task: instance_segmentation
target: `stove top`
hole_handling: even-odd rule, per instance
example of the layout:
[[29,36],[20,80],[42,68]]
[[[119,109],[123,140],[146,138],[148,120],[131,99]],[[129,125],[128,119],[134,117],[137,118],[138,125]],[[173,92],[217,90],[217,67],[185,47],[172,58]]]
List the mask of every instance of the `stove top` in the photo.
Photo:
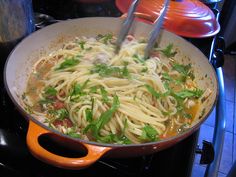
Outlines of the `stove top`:
[[[69,176],[103,176],[124,177],[139,176],[146,177],[157,176],[164,177],[177,176],[186,177],[191,176],[191,172],[193,164],[198,135],[198,131],[174,146],[160,152],[145,156],[139,156],[134,158],[122,159],[113,159],[104,157],[90,167],[82,170],[68,170],[62,169],[45,164],[32,156],[28,150],[25,140],[28,126],[28,122],[21,116],[9,98],[3,85],[3,62],[1,62],[1,66],[0,115],[1,113],[0,122],[0,176],[19,177],[47,177],[56,176],[60,177]],[[77,0],[73,0],[69,1],[65,0],[52,0],[48,1],[44,0],[32,0],[34,11],[42,16],[36,20],[39,29],[58,20],[63,20],[67,19],[94,16],[110,16],[117,17],[121,15],[120,11],[116,8],[114,0],[106,0],[99,4],[93,3],[82,3]],[[43,147],[58,154],[70,157],[78,157],[78,152],[69,151],[57,144],[50,142],[50,139],[44,137],[39,140]],[[207,56],[209,56],[210,49],[212,42],[212,38],[207,38],[203,39],[187,39],[199,48]],[[0,61],[6,61],[6,57],[11,50],[7,49],[4,55],[0,55]]]

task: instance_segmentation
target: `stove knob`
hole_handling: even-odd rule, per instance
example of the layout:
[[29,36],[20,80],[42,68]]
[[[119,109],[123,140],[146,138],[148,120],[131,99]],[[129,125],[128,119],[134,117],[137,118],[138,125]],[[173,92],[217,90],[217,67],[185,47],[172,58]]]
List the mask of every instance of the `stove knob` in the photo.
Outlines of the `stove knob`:
[[207,141],[203,140],[203,145],[201,150],[199,147],[197,147],[196,152],[197,154],[201,154],[200,163],[201,164],[211,164],[209,163],[213,162],[215,154],[214,148],[212,144],[213,143],[211,143]]

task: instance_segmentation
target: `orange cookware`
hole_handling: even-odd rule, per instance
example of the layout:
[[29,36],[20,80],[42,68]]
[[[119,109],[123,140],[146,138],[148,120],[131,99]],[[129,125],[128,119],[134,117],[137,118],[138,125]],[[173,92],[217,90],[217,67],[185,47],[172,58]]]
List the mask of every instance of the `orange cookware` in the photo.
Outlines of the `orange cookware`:
[[[216,21],[215,16],[211,9],[201,2],[197,0],[171,0],[167,13],[165,17],[164,28],[169,31],[181,36],[185,37],[196,38],[200,38],[213,36],[217,34],[220,29],[220,24]],[[136,10],[139,16],[145,17],[145,20],[139,19],[148,23],[152,23],[156,20],[159,15],[160,10],[164,1],[165,0],[141,0]],[[132,0],[116,0],[116,5],[121,12],[125,14],[127,12]]]
[[[203,113],[197,117],[191,128],[176,136],[155,142],[139,144],[120,145],[116,144],[107,144],[83,140],[63,134],[47,126],[42,122],[34,117],[24,109],[21,98],[26,88],[28,77],[32,70],[34,64],[42,57],[62,47],[64,43],[78,36],[85,36],[89,37],[101,34],[113,33],[115,36],[119,33],[123,20],[119,18],[105,17],[94,17],[92,18],[82,18],[60,22],[46,27],[33,33],[17,45],[10,55],[5,65],[4,76],[4,80],[5,86],[10,97],[18,109],[25,117],[29,122],[29,127],[27,135],[27,144],[32,154],[39,159],[45,162],[58,167],[69,169],[79,169],[87,167],[93,164],[101,157],[123,157],[138,156],[157,152],[173,145],[187,137],[197,130],[211,112],[214,106],[218,92],[218,85],[214,69],[204,54],[190,43],[178,36],[165,30],[161,31],[159,46],[163,48],[170,43],[174,43],[174,47],[178,48],[179,54],[179,59],[184,62],[191,63],[196,75],[196,79],[200,88],[208,88],[212,90],[212,94],[200,109],[199,112]],[[77,158],[67,157],[63,157],[45,149],[39,142],[40,136],[48,136],[61,144],[72,149],[82,150],[86,152],[85,156]],[[135,20],[131,33],[136,37],[147,37],[153,26]]]

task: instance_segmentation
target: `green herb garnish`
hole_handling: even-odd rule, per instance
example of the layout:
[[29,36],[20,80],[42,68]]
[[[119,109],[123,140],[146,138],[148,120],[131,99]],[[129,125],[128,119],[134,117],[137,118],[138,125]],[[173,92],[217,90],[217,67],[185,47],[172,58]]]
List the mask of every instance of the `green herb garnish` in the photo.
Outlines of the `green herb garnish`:
[[79,41],[78,44],[79,44],[81,49],[84,50],[86,48],[84,46],[86,42],[84,41]]
[[68,132],[67,135],[71,136],[69,137],[77,138],[81,138],[81,135],[75,132]]
[[37,102],[40,104],[40,105],[53,103],[53,100],[49,99],[45,98],[47,99],[42,99]]
[[92,86],[94,87],[90,87],[90,91],[88,92],[93,93],[97,93],[98,87],[96,86]]
[[173,53],[172,48],[173,50],[173,44],[170,44],[164,49],[160,51],[167,57],[170,58],[170,57],[174,57],[177,53],[175,50]]
[[156,130],[151,126],[149,125],[145,125],[142,130],[142,135],[139,137],[143,140],[150,141],[155,141],[157,140],[157,136],[158,134]]
[[57,92],[57,91],[54,87],[48,86],[50,87],[46,87],[44,90],[44,94],[47,96],[56,96]]
[[192,118],[192,114],[187,113],[183,113],[183,117],[187,119],[191,119]]
[[49,110],[48,113],[54,116],[56,119],[63,120],[63,119],[68,117],[69,115],[68,111],[64,108],[56,110]]
[[121,77],[128,78],[130,75],[128,69],[127,70],[127,65],[126,65],[122,68],[113,66],[109,66],[105,64],[98,64],[96,65],[95,66],[95,67],[91,69],[91,73],[97,73],[101,76],[104,77],[112,76],[114,77],[118,77],[123,78]]
[[60,64],[61,65],[54,70],[60,70],[72,67],[77,65],[78,63],[79,65],[80,60],[78,59],[82,56],[79,55],[74,57],[73,57],[69,59],[67,58]]
[[105,44],[109,44],[107,43],[110,42],[113,37],[113,35],[109,33],[110,34],[104,34],[106,35],[99,34],[96,38],[96,39],[101,41]]
[[134,54],[133,56],[134,60],[136,63],[140,63],[144,64],[145,62],[146,61],[137,54]]
[[101,114],[99,118],[94,120],[86,127],[85,128],[83,131],[83,133],[85,133],[89,131],[90,130],[91,130],[93,137],[97,139],[98,141],[101,138],[100,133],[100,131],[104,126],[106,124],[109,122],[113,115],[117,110],[119,107],[120,103],[117,95],[115,95],[113,99],[113,102],[111,108]]
[[147,72],[148,70],[148,68],[146,67],[142,69],[141,72]]
[[157,92],[156,92],[154,88],[147,84],[145,84],[146,89],[155,97],[158,99],[162,96],[162,94]]
[[73,89],[70,95],[73,96],[80,95],[84,95],[85,93],[83,90],[85,89],[89,81],[90,80],[86,80],[83,84],[82,86],[78,83],[74,85]]
[[185,82],[187,78],[188,77],[192,79],[193,81],[195,77],[192,70],[190,69],[192,68],[191,64],[184,65],[176,63],[175,64],[174,62],[173,67],[172,69],[177,71],[181,74],[181,78],[179,80],[183,82]]
[[86,119],[89,123],[90,122],[93,120],[93,114],[91,109],[86,109],[85,111],[86,115]]
[[189,98],[200,98],[202,96],[203,92],[203,90],[199,89],[192,90],[184,89],[179,92],[173,94],[177,95],[176,96],[182,99]]
[[109,101],[108,94],[106,90],[105,91],[104,87],[101,87],[100,89],[102,97],[102,101],[105,103],[108,103]]

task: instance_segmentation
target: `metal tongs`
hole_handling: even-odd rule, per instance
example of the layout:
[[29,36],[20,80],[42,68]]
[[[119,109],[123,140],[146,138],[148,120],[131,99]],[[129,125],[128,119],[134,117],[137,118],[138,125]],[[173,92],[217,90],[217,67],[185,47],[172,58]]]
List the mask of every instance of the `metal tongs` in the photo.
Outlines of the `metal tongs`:
[[[170,0],[165,0],[165,1],[162,8],[160,12],[160,14],[154,25],[154,27],[150,34],[150,35],[147,46],[146,46],[144,54],[144,59],[147,59],[149,56],[150,52],[152,49],[159,35],[164,19],[167,9]],[[134,13],[138,4],[141,1],[139,0],[134,0],[131,5],[128,11],[127,17],[123,23],[122,26],[121,30],[118,36],[118,38],[116,44],[116,52],[118,53],[120,49],[122,43],[128,33],[133,21],[135,17],[135,15]]]

